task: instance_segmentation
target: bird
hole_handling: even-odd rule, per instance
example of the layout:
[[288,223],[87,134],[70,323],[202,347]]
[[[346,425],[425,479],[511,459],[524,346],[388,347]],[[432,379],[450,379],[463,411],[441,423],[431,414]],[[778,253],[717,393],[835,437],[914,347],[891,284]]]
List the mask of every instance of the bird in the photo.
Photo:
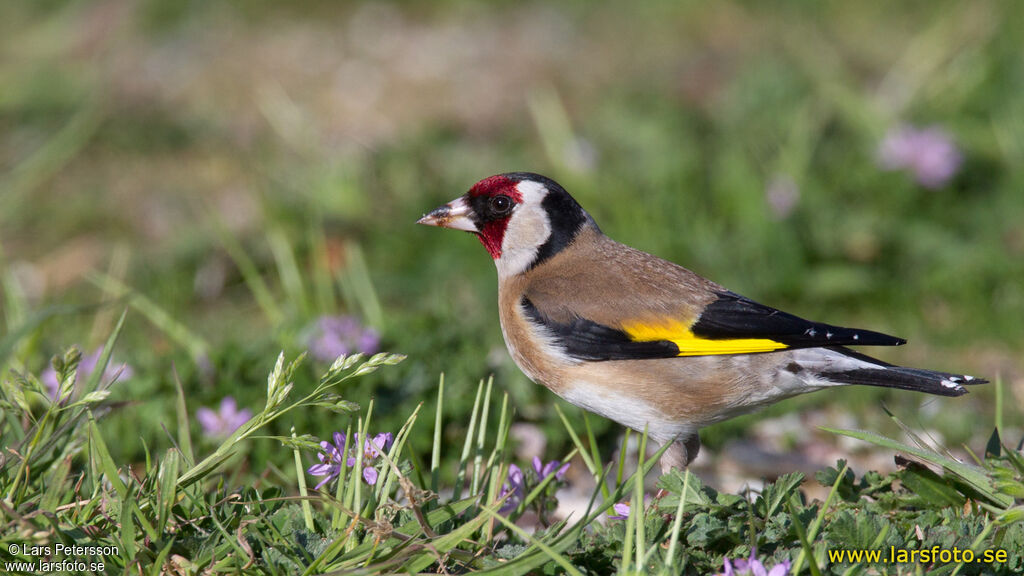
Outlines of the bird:
[[700,450],[699,429],[796,395],[846,385],[864,385],[909,390],[942,396],[959,396],[967,393],[966,385],[987,383],[983,378],[893,365],[852,350],[848,346],[898,346],[906,340],[870,330],[842,327],[807,320],[746,298],[677,264],[620,243],[605,235],[592,217],[563,187],[550,178],[530,172],[510,172],[481,179],[465,194],[425,214],[417,223],[465,231],[476,235],[495,263],[498,281],[498,306],[502,335],[512,359],[527,377],[574,405],[607,418],[669,446],[660,458],[663,471],[689,466]]

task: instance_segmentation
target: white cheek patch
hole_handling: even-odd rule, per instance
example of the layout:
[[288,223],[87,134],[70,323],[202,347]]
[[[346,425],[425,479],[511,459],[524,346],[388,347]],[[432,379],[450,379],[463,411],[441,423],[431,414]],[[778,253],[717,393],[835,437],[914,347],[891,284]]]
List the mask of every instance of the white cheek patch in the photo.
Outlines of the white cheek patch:
[[503,238],[500,257],[495,261],[499,276],[503,278],[522,273],[535,261],[540,247],[547,241],[551,233],[551,228],[548,216],[541,204],[548,191],[543,185],[535,182],[524,181],[517,184],[517,191],[522,195],[522,201],[516,208],[508,223]]

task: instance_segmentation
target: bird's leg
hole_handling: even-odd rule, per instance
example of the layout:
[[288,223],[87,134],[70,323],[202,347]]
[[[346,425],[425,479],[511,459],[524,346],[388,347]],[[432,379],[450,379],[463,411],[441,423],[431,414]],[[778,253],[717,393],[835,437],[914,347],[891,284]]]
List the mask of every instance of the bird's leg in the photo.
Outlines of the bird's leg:
[[685,469],[696,457],[700,449],[700,440],[697,433],[693,433],[687,436],[682,436],[674,440],[673,443],[663,454],[660,461],[663,474],[669,472],[672,468]]
[[[681,470],[685,470],[688,465],[695,459],[700,449],[700,440],[697,432],[687,436],[682,436],[675,439],[672,444],[662,455],[660,462],[663,474],[667,474],[674,468]],[[664,489],[659,489],[654,499],[660,499],[668,494]]]

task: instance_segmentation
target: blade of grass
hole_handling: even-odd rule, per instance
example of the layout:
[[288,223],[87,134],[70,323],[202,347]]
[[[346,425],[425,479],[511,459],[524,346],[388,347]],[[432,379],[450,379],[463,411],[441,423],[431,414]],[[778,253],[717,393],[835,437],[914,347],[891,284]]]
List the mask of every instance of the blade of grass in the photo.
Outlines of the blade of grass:
[[52,513],[56,510],[64,493],[66,483],[71,471],[71,456],[69,455],[63,459],[52,469],[45,482],[46,490],[43,492],[39,507],[41,510]]
[[[814,540],[824,520],[824,518],[835,497],[838,493],[838,488],[844,478],[848,468],[848,463],[844,463],[844,465],[837,476],[820,510],[807,531],[809,540]],[[792,574],[799,574],[801,568],[806,554],[806,550],[802,549],[792,566]]]
[[[503,397],[499,420],[498,431],[498,435],[493,449],[486,464],[486,469],[493,472],[494,465],[503,461],[509,432],[511,424],[511,417],[508,411],[509,396],[506,392]],[[485,498],[485,502],[492,503],[497,499],[498,495],[499,486],[504,479],[499,468],[498,474],[491,474],[488,489]]]
[[[424,519],[429,526],[435,526],[451,521],[475,504],[475,498],[468,498],[460,501],[446,503],[424,514]],[[403,524],[394,531],[391,537],[384,543],[385,547],[392,546],[399,544],[403,541],[412,541],[416,538],[424,535],[422,527],[418,520],[414,519]],[[374,543],[365,541],[339,557],[338,562],[354,560],[358,563],[371,548]],[[385,557],[391,552],[385,548],[378,550],[378,554]]]
[[[661,573],[664,574],[672,574],[676,550],[681,529],[682,519],[684,514],[686,499],[688,492],[690,477],[690,471],[687,469],[683,471],[684,477],[684,481],[683,486],[672,527],[669,547],[666,556],[666,561]],[[683,569],[679,571],[682,573]]]
[[[814,556],[814,552],[806,533],[803,525],[797,515],[792,504],[792,501],[788,501],[788,511],[795,530],[802,548],[801,557],[808,559],[809,569],[813,576],[821,576],[821,572]],[[795,569],[792,573],[796,574],[798,573]]]
[[524,530],[493,510],[493,508],[484,508],[484,512],[488,514],[494,519],[516,534],[525,541],[538,548],[552,560],[560,566],[569,574],[576,576],[582,576],[581,572],[561,554],[550,547],[541,540],[534,538]]
[[209,344],[200,336],[190,330],[167,311],[145,296],[116,279],[101,273],[91,273],[86,276],[88,281],[115,298],[127,298],[129,304],[172,340],[187,350],[194,361],[201,361],[208,357]]
[[[582,411],[585,429],[589,444],[590,444],[592,461],[596,463],[603,462],[600,453],[599,447],[592,429],[587,412]],[[601,484],[600,487],[603,497],[608,498],[610,494],[610,490],[606,484]]]
[[[553,541],[546,543],[549,548],[560,553],[577,543],[584,529],[596,520],[622,498],[623,494],[632,489],[632,484],[637,477],[635,473],[630,476],[612,492],[611,498],[605,500],[600,504],[595,504],[599,491],[594,491],[588,504],[586,516],[559,536]],[[519,576],[550,562],[549,556],[532,544],[526,550],[514,559],[497,567],[479,571],[478,574],[484,574],[496,576]],[[670,445],[666,443],[645,466],[644,474],[650,471]],[[598,479],[599,483],[605,483],[607,471],[602,470]]]
[[596,467],[596,463],[590,458],[589,454],[578,435],[559,405],[556,403],[554,407],[563,424],[570,436],[580,455],[588,469],[595,477],[600,474],[600,470]]
[[157,532],[163,534],[173,514],[173,509],[177,502],[177,479],[180,468],[180,456],[178,451],[172,448],[165,453],[164,458],[160,461],[157,478],[158,482],[157,502],[158,502]]
[[281,285],[285,294],[287,302],[299,307],[299,311],[305,318],[311,314],[313,307],[307,293],[302,279],[302,275],[298,268],[293,250],[284,231],[275,226],[267,233],[267,241],[273,255]]
[[136,544],[135,526],[132,515],[133,507],[131,503],[133,496],[131,487],[127,487],[124,499],[123,497],[121,503],[119,526],[119,538],[121,545],[119,552],[123,555],[126,566],[133,563],[137,551]]
[[480,423],[477,433],[477,441],[474,455],[473,472],[470,491],[471,495],[477,495],[479,492],[479,483],[481,478],[483,458],[483,454],[490,410],[491,395],[493,384],[493,375],[487,381],[484,398],[481,408]]
[[177,434],[178,448],[181,450],[187,466],[193,466],[195,461],[190,431],[190,422],[187,409],[187,404],[183,387],[176,369],[172,367],[176,392],[176,404]]
[[440,466],[441,456],[441,443],[443,420],[444,392],[444,373],[440,373],[437,406],[436,410],[431,457],[431,491],[436,494],[439,489]]
[[[635,547],[637,570],[645,570],[644,553],[646,549],[645,518],[645,507],[644,503],[645,483],[645,474],[641,474],[639,481],[634,483],[634,489],[633,498],[636,507],[631,507],[631,517],[636,516],[636,545]],[[637,470],[641,471],[645,469],[644,465],[645,461],[648,435],[648,428],[645,424],[645,428],[641,440],[641,444],[638,456],[638,465]]]
[[[302,464],[300,452],[298,448],[293,448],[294,462],[299,492],[301,500],[300,504],[302,509],[304,521],[307,529],[311,532],[315,530],[306,482],[304,468]],[[293,425],[290,431],[292,439],[298,438]]]
[[387,465],[383,467],[377,482],[377,488],[375,495],[377,502],[384,502],[388,498],[399,471],[395,463],[399,460],[408,438],[418,418],[419,412],[423,405],[421,401],[400,429],[387,453],[381,451],[381,455],[386,461]]
[[96,424],[94,417],[90,410],[88,417],[88,438],[90,446],[90,458],[97,470],[101,471],[122,501],[126,503],[128,488],[120,478],[117,467],[113,460]]
[[346,269],[338,274],[338,280],[342,293],[350,304],[360,309],[363,317],[369,325],[377,327],[383,326],[383,312],[369,273],[362,250],[358,243],[350,242],[346,244]]
[[617,486],[622,484],[625,468],[625,462],[628,449],[631,432],[631,430],[627,428],[624,433],[623,440],[620,446],[615,486]]
[[998,506],[1004,509],[1013,505],[1013,499],[1007,495],[997,492],[992,485],[990,480],[981,469],[957,461],[941,454],[908,445],[897,441],[871,432],[837,429],[822,427],[825,431],[846,436],[864,441],[896,451],[910,454],[924,461],[940,467],[964,481],[980,494]]
[[[345,498],[348,493],[346,488],[349,477],[347,462],[347,458],[352,446],[352,421],[351,417],[346,427],[345,439],[341,454],[346,464],[339,463],[339,472],[336,489],[335,497],[338,502],[345,503]],[[340,508],[335,507],[332,516],[332,527],[337,530],[341,528],[344,520],[347,516]]]
[[496,511],[496,507],[484,507],[478,515],[450,532],[431,541],[430,550],[422,552],[403,565],[403,570],[408,573],[416,573],[421,572],[436,561],[441,562],[437,554],[445,554],[467,539],[481,527]]
[[479,412],[481,399],[483,391],[484,381],[480,379],[470,419],[469,428],[467,431],[461,456],[460,457],[454,492],[454,496],[457,500],[462,498],[462,491],[465,483],[466,469],[471,449],[474,434]]
[[217,211],[212,205],[207,204],[204,210],[212,227],[222,246],[236,265],[249,289],[270,325],[275,327],[280,325],[284,318],[284,313],[274,298],[269,287],[261,275],[259,269],[238,240],[229,230]]

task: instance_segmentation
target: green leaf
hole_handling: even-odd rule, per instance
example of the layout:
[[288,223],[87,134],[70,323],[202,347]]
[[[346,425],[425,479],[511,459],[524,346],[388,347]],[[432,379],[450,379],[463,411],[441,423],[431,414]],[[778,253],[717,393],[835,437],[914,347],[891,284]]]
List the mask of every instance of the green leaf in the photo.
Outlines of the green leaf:
[[1001,455],[1001,448],[1002,446],[1000,438],[999,429],[995,428],[989,438],[985,450],[985,458],[998,457]]
[[965,502],[966,498],[949,485],[948,481],[926,467],[916,463],[912,464],[902,471],[899,476],[904,485],[919,498],[932,505],[940,507],[950,506],[957,507],[962,507]]
[[42,493],[42,498],[40,504],[41,509],[51,513],[55,512],[64,495],[65,485],[71,469],[71,455],[64,458],[54,466],[47,477],[45,484],[46,488]]
[[959,462],[943,455],[917,447],[910,446],[897,441],[871,432],[851,430],[834,429],[821,427],[826,431],[846,436],[912,455],[924,461],[940,467],[956,476],[971,486],[978,494],[1004,510],[1013,504],[1013,499],[1008,496],[997,491],[983,469]]
[[90,412],[88,416],[88,428],[90,447],[90,456],[93,461],[93,465],[105,475],[122,501],[126,499],[128,488],[120,478],[117,467],[113,460],[96,424],[94,417]]
[[127,564],[132,562],[136,556],[135,527],[133,519],[133,508],[134,496],[130,488],[127,488],[121,499],[119,535],[121,546],[119,551],[123,556]]
[[778,513],[785,502],[789,501],[792,496],[798,493],[800,486],[805,478],[802,473],[797,472],[782,475],[772,484],[766,485],[762,493],[762,497],[765,508],[763,512],[765,518],[769,519],[773,517]]
[[159,508],[158,507],[157,529],[159,533],[163,533],[172,515],[172,510],[177,501],[177,481],[180,465],[180,457],[178,451],[172,448],[167,451],[159,466],[158,477],[158,490],[157,497]]
[[185,459],[185,464],[191,466],[195,461],[191,439],[190,428],[190,423],[184,390],[181,382],[176,370],[174,372],[174,381],[176,393],[176,404],[175,402],[177,425],[177,435],[178,445]]
[[93,371],[83,390],[88,394],[99,389],[105,371],[112,355],[114,346],[123,328],[128,309],[125,309],[105,343],[101,354]]

